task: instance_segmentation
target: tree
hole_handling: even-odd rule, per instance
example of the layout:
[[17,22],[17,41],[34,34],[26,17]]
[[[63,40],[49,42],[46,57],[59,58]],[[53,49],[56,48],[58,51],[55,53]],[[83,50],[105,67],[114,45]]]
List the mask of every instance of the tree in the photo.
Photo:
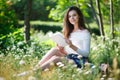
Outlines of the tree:
[[25,7],[25,12],[24,17],[25,15],[24,24],[24,36],[25,42],[28,42],[30,39],[30,14],[32,6],[32,0],[26,0],[26,4],[27,4]]
[[111,31],[112,38],[114,39],[114,27],[113,14],[113,2],[114,1],[110,0],[110,19]]
[[99,27],[99,22],[97,17],[95,9],[93,5],[93,1],[91,0],[90,0],[91,10],[92,8],[92,13],[97,24]]
[[100,5],[100,1],[98,0],[96,0],[96,4],[98,9],[98,14],[99,26],[100,32],[103,37],[103,40],[105,40],[105,36],[104,31],[103,23],[101,11]]
[[18,21],[17,17],[16,16],[15,12],[12,8],[12,6],[11,8],[12,2],[11,1],[1,0],[0,1],[0,37],[5,36],[3,35],[8,35],[8,34],[13,32],[17,29]]

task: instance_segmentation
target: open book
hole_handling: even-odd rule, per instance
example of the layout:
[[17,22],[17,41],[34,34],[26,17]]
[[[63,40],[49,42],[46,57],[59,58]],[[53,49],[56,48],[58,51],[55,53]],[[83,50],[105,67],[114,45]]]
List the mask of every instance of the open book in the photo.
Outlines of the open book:
[[63,33],[57,32],[53,34],[51,31],[49,34],[49,37],[60,46],[64,47],[68,45],[67,44],[62,34]]

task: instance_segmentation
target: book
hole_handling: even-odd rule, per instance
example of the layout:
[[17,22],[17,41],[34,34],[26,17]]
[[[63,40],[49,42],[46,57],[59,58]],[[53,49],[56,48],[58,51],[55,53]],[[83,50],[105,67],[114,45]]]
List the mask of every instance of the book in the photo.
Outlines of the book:
[[64,38],[62,33],[58,32],[54,33],[50,32],[49,35],[49,36],[54,42],[60,46],[64,47],[68,45],[66,42],[65,38]]

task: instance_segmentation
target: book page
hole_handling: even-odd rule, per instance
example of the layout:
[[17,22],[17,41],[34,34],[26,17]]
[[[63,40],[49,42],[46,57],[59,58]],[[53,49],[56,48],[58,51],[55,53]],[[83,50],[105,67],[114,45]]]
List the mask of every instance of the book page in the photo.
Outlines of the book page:
[[52,34],[54,33],[49,33],[49,37],[60,46],[64,47],[68,45],[67,44],[62,34],[63,33],[57,32],[56,33]]

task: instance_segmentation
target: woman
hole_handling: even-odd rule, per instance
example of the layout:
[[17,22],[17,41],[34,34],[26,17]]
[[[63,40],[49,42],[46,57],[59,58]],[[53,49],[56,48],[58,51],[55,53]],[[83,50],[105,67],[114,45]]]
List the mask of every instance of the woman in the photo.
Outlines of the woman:
[[85,62],[84,60],[88,57],[90,50],[90,34],[85,25],[82,12],[81,13],[80,9],[74,6],[70,7],[67,11],[65,16],[64,17],[64,25],[63,30],[64,36],[68,45],[69,46],[63,47],[62,47],[58,45],[50,50],[49,52],[48,50],[48,54],[47,52],[40,61],[37,66],[38,66],[43,70],[49,67],[52,62],[56,63],[60,61],[61,61],[61,57],[67,56],[67,58],[72,59],[75,63],[76,65],[77,63],[77,67],[81,67],[80,63],[78,62],[80,61],[78,57],[80,54],[82,57],[83,62]]

